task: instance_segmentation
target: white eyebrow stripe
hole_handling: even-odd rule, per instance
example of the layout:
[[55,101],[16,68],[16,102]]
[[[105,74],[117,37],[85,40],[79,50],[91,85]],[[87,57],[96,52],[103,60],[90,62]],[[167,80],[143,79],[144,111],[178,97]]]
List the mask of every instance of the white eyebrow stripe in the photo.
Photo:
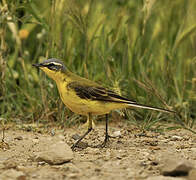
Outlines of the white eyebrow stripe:
[[46,64],[47,65],[52,64],[62,66],[62,64],[55,62],[51,62]]

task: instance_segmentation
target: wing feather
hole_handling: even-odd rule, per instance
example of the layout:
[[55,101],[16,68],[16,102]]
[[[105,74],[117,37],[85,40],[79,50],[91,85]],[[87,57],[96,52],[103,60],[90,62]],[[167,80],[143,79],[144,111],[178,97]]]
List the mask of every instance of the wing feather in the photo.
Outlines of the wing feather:
[[67,87],[70,88],[75,91],[76,95],[83,99],[96,100],[109,102],[126,103],[137,103],[134,101],[132,101],[119,95],[112,91],[107,89],[100,86],[95,86],[83,85],[76,82],[70,82]]
[[159,111],[171,113],[175,113],[174,111],[150,106],[139,104],[135,101],[130,100],[119,95],[112,91],[102,87],[94,84],[92,86],[84,84],[81,84],[77,82],[72,82],[67,85],[68,90],[69,88],[75,91],[76,95],[83,99],[92,100],[102,101],[107,102],[126,103],[131,107],[136,107],[145,109],[149,109]]

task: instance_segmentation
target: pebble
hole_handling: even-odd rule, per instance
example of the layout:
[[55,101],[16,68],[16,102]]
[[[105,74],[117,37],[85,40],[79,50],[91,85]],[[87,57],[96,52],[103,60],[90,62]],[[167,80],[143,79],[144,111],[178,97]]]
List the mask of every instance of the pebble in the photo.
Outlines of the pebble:
[[71,173],[67,175],[67,178],[70,179],[75,179],[79,177],[79,174],[77,173]]
[[171,137],[171,140],[174,141],[181,141],[183,138],[181,136],[177,136],[175,135]]
[[4,168],[5,169],[11,169],[11,168],[15,169],[17,167],[17,163],[14,161],[12,160],[14,159],[9,159],[3,162]]
[[23,137],[22,136],[18,136],[13,139],[17,140],[23,140]]
[[39,143],[39,139],[33,139],[31,140],[35,143]]
[[50,145],[49,144],[48,150],[36,153],[36,155],[35,160],[39,162],[43,162],[43,161],[49,164],[54,165],[62,164],[68,162],[70,162],[73,158],[73,153],[70,147],[65,143],[61,141],[54,144]]
[[120,131],[116,131],[110,136],[115,137],[120,137],[121,135],[121,131],[119,130]]
[[171,176],[176,177],[183,176],[187,176],[190,170],[194,168],[193,164],[190,162],[186,160],[181,160],[178,158],[168,158],[167,160],[166,158],[164,165],[161,170],[161,174],[165,176]]

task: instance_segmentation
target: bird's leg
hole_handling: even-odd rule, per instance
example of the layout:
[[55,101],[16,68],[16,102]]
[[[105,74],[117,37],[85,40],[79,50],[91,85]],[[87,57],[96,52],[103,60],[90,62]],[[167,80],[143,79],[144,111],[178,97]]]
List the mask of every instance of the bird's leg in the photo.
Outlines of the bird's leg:
[[85,134],[83,135],[79,138],[75,144],[73,144],[71,148],[73,150],[76,146],[77,148],[77,146],[81,141],[81,140],[85,138],[86,134],[87,136],[93,128],[91,127],[93,126],[92,123],[92,116],[90,112],[87,117],[88,124],[88,128],[87,132],[83,133]]
[[108,114],[106,114],[106,120],[105,133],[105,137],[104,141],[101,146],[104,147],[105,147],[107,143],[109,140],[109,138],[117,138],[113,136],[111,136],[109,135],[108,130],[109,119],[108,118]]
[[108,114],[106,114],[106,120],[105,133],[105,137],[104,141],[102,145],[104,147],[107,143],[108,142],[110,137],[108,133]]
[[[82,129],[87,129],[89,126],[89,119],[87,119],[86,123],[82,125]],[[95,124],[92,118],[92,129],[96,128],[95,127]]]

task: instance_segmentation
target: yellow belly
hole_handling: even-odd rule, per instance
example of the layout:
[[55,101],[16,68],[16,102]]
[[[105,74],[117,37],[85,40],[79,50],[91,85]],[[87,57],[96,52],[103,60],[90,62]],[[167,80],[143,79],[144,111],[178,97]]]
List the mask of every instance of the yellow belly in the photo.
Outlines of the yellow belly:
[[125,108],[126,106],[126,104],[117,103],[100,101],[84,99],[79,98],[74,92],[67,92],[61,93],[63,92],[59,91],[61,98],[64,104],[72,111],[78,114],[85,115],[89,114],[90,113],[94,115],[101,115],[109,113],[111,110],[116,109]]
[[87,99],[83,99],[77,96],[75,92],[73,91],[68,91],[66,88],[66,84],[64,83],[62,84],[57,84],[58,89],[60,94],[60,96],[64,104],[72,111],[78,114],[84,115],[88,115],[90,113],[94,115],[101,115],[109,113],[111,110],[115,109],[119,109],[127,107],[127,105],[122,103],[107,102],[101,101],[91,100]]
[[69,98],[65,97],[67,98],[62,98],[63,101],[66,106],[72,111],[78,114],[85,115],[89,114],[90,113],[94,115],[100,115],[109,113],[110,111],[114,109],[118,109],[126,107],[126,105],[121,104],[117,103],[113,103],[100,101],[82,100],[80,99],[73,101],[74,100]]
[[105,114],[109,113],[111,111],[107,108],[105,108],[104,104],[102,105],[97,103],[93,103],[93,106],[91,102],[79,103],[75,102],[70,104],[71,103],[64,102],[67,107],[72,111],[78,114],[85,115],[89,114],[90,113],[94,115],[98,115]]

